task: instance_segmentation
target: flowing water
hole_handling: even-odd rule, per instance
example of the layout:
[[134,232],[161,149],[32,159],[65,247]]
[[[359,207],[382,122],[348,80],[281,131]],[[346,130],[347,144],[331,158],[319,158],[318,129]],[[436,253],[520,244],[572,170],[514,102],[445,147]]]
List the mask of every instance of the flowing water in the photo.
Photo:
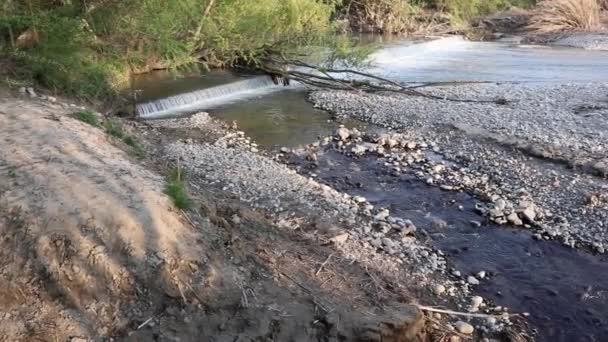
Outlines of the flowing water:
[[[586,252],[567,248],[556,242],[539,243],[533,240],[530,232],[522,229],[512,229],[485,223],[480,229],[469,224],[471,220],[483,222],[484,218],[475,213],[475,199],[465,193],[442,190],[428,185],[414,176],[407,174],[396,176],[387,171],[381,162],[371,159],[356,160],[334,152],[318,155],[318,168],[313,169],[320,181],[353,196],[363,196],[376,207],[390,208],[391,215],[409,219],[418,227],[424,227],[431,236],[434,245],[444,251],[448,257],[448,261],[465,275],[486,271],[490,275],[474,292],[518,313],[528,312],[531,325],[538,333],[536,340],[550,342],[592,341],[605,341],[608,334],[608,257],[597,257]],[[448,222],[448,228],[433,230],[431,222],[435,217]]]
[[[538,330],[538,341],[608,341],[608,259],[571,249],[552,242],[539,243],[533,240],[529,232],[488,225],[480,229],[471,227],[469,220],[483,221],[473,211],[475,199],[463,193],[445,192],[407,176],[395,177],[385,173],[374,161],[353,161],[335,153],[320,159],[320,169],[315,171],[321,180],[342,191],[366,197],[377,205],[391,208],[391,212],[412,220],[421,227],[428,227],[429,214],[441,218],[450,224],[446,231],[431,232],[434,245],[448,253],[450,262],[466,274],[485,270],[493,275],[478,288],[479,294],[517,312],[529,312],[531,325]],[[205,74],[191,73],[176,78],[167,73],[151,74],[135,85],[143,91],[138,111],[142,117],[153,118],[205,110],[213,116],[228,122],[234,121],[263,147],[294,146],[315,141],[318,135],[327,135],[336,125],[327,113],[315,109],[307,102],[305,90],[274,86],[270,79],[254,75],[240,76],[223,70]],[[428,42],[387,42],[385,47],[374,54],[370,71],[402,81],[447,81],[470,80],[505,82],[587,82],[608,80],[608,52],[495,43],[469,42],[457,36]],[[464,211],[458,210],[458,205],[464,206]],[[365,184],[362,188],[352,184]]]

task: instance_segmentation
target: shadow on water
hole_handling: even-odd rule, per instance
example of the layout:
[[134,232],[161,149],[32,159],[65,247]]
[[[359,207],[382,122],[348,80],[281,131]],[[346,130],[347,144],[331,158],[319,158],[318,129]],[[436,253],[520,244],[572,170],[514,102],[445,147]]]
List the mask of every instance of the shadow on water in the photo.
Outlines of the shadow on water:
[[[431,235],[433,244],[446,253],[451,264],[465,275],[483,270],[492,275],[475,290],[478,294],[491,299],[498,305],[509,307],[514,313],[530,312],[529,322],[538,333],[537,341],[605,341],[608,334],[608,267],[607,258],[568,248],[554,242],[538,242],[533,240],[529,231],[502,227],[484,223],[481,228],[472,227],[471,220],[483,222],[483,218],[474,212],[475,199],[465,193],[446,191],[430,186],[410,175],[394,176],[387,172],[379,162],[367,159],[356,160],[334,152],[319,155],[319,167],[314,170],[321,181],[339,190],[350,194],[363,196],[376,206],[389,208],[393,215],[411,220],[420,228],[424,229]],[[434,217],[448,222],[448,228],[433,231],[430,223]]]

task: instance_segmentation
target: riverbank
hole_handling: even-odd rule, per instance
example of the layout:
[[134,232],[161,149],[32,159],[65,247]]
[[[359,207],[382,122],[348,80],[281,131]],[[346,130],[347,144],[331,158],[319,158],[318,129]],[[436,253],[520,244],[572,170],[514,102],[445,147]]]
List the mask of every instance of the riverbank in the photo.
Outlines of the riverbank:
[[[354,198],[298,173],[262,152],[243,134],[201,113],[188,120],[156,121],[148,125],[116,119],[114,127],[133,137],[144,153],[134,153],[133,144],[94,125],[89,115],[76,118],[71,115],[77,109],[60,99],[4,93],[0,105],[1,130],[8,147],[0,156],[0,168],[7,176],[2,179],[2,272],[11,275],[3,287],[2,335],[18,340],[30,336],[52,336],[56,339],[73,341],[114,338],[136,340],[153,338],[189,340],[212,337],[289,339],[293,338],[341,340],[365,337],[374,341],[400,341],[414,338],[477,335],[493,336],[499,331],[511,331],[510,320],[487,301],[470,298],[474,283],[450,279],[443,253],[420,240],[414,224],[368,204],[364,199]],[[164,193],[165,184],[162,175],[177,167],[184,175],[193,205],[188,209],[178,210]],[[433,314],[422,315],[416,304],[440,305],[466,312],[472,303],[493,315],[491,320]],[[374,241],[363,238],[374,233]],[[102,123],[101,115],[91,112]]]

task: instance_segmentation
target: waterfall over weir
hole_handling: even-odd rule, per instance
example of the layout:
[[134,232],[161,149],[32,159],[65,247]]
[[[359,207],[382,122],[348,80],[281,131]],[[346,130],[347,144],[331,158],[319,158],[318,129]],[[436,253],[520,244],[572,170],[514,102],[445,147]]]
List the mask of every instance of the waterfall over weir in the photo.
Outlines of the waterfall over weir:
[[260,76],[240,81],[172,96],[165,98],[137,104],[136,109],[137,116],[144,119],[154,119],[190,113],[237,100],[278,90],[282,86],[275,85],[270,76]]

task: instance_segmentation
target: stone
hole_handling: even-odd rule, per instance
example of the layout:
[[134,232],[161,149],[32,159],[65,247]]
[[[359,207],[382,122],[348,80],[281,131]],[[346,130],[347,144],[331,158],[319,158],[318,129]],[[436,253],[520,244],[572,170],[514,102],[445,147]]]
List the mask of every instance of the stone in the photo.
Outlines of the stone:
[[468,335],[472,334],[474,331],[474,327],[470,324],[463,321],[459,321],[454,324],[454,325],[457,331],[460,333]]
[[379,221],[383,221],[387,219],[388,218],[390,214],[389,210],[385,209],[384,209],[379,212],[379,213],[375,215],[374,219]]
[[37,95],[34,89],[35,88],[29,87],[27,88],[26,89],[26,93],[31,97],[37,97]]
[[472,276],[468,276],[467,278],[467,282],[472,285],[478,285],[480,284],[479,280]]
[[357,145],[351,149],[352,152],[357,155],[364,155],[367,150],[367,148],[365,146],[361,145]]
[[502,211],[507,208],[506,207],[507,205],[505,200],[503,199],[498,199],[494,204],[494,208],[498,210]]
[[340,139],[340,140],[344,141],[348,139],[351,133],[350,134],[350,130],[344,127],[341,127],[337,129],[335,135],[339,137]]
[[383,245],[389,248],[393,248],[395,245],[395,244],[390,238],[386,238],[386,237],[381,239]]
[[354,196],[353,199],[356,203],[362,203],[366,202],[366,198],[361,196]]
[[280,150],[281,153],[287,153],[289,152],[289,148],[285,147],[282,147]]
[[479,272],[478,271],[477,276],[478,278],[483,279],[486,277],[486,271],[483,271],[483,270]]
[[434,285],[433,291],[435,294],[439,296],[439,295],[443,294],[446,290],[445,286],[444,286],[440,284],[435,286]]
[[521,213],[523,217],[526,221],[531,223],[535,222],[536,217],[536,213],[534,209],[534,207],[528,207],[521,212]]
[[24,94],[28,93],[27,92],[27,89],[24,87],[20,87],[19,89],[19,93]]
[[483,297],[479,296],[473,296],[471,299],[471,307],[478,308],[480,307],[483,302]]
[[382,247],[382,241],[379,239],[373,239],[375,240],[371,240],[370,243],[373,247],[378,248]]
[[478,228],[482,226],[482,223],[478,221],[472,220],[470,221],[469,221],[472,226]]
[[438,218],[434,218],[431,224],[432,228],[437,229],[443,229],[447,228],[448,225],[446,221],[443,220]]
[[507,216],[507,221],[512,224],[518,226],[524,225],[523,224],[523,222],[516,213],[512,213]]
[[333,238],[330,239],[330,241],[338,245],[345,243],[348,239],[349,238],[349,234],[348,233],[344,233],[333,237]]
[[434,173],[440,173],[445,170],[445,166],[440,164],[433,166],[432,170],[433,170]]

